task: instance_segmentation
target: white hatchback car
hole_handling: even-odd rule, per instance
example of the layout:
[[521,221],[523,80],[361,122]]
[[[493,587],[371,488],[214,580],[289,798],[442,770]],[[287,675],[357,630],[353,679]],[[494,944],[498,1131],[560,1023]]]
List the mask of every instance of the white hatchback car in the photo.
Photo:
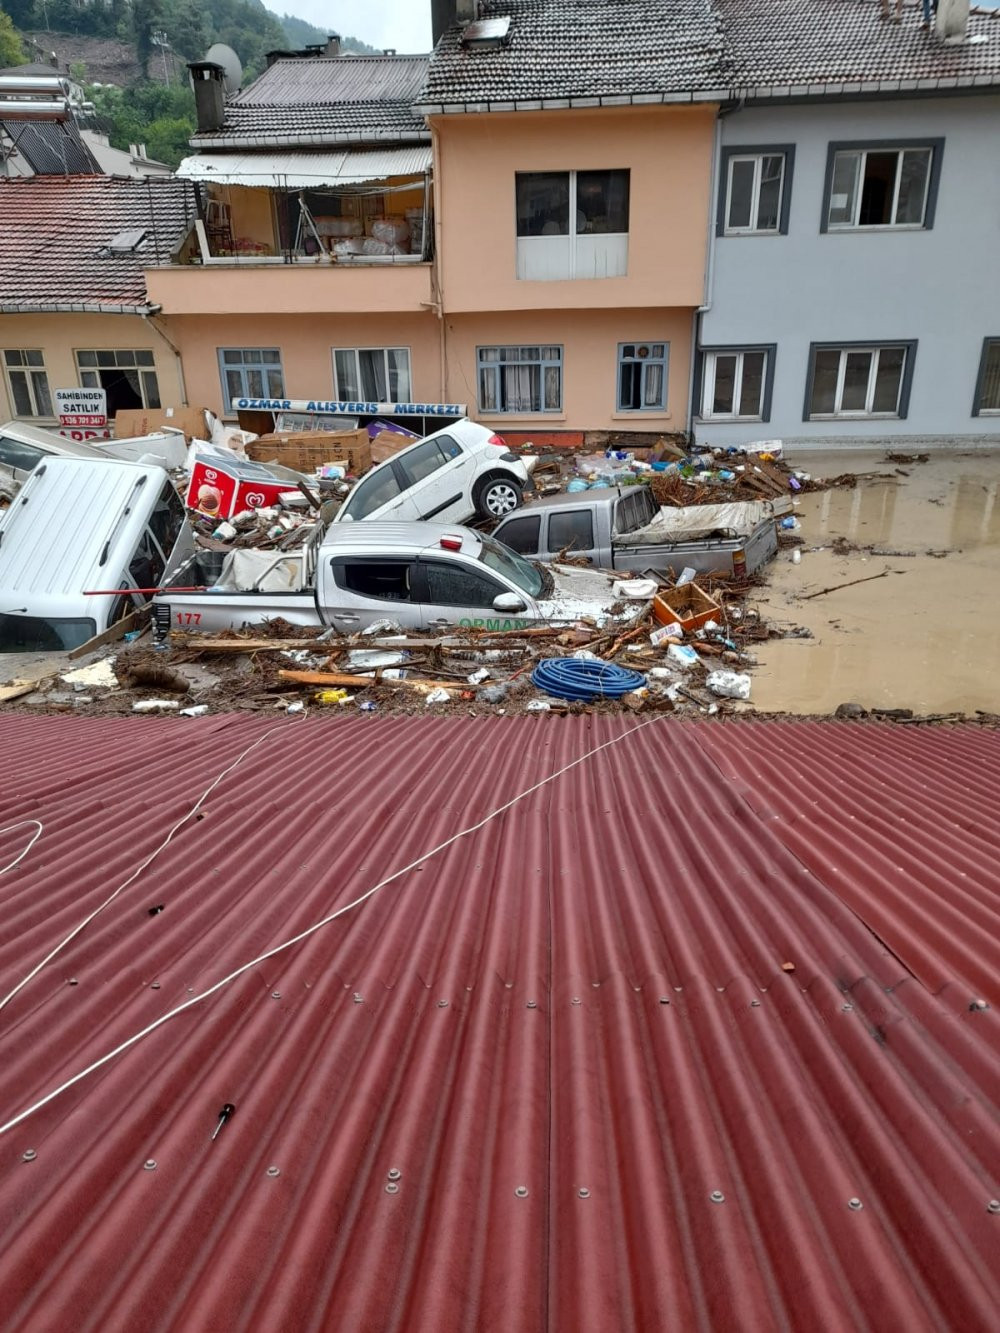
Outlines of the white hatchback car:
[[499,519],[519,507],[530,474],[524,462],[509,450],[503,439],[485,427],[464,418],[400,451],[392,458],[376,466],[355,486],[335,517],[335,522],[373,519],[391,521],[427,520],[463,522],[475,517]]

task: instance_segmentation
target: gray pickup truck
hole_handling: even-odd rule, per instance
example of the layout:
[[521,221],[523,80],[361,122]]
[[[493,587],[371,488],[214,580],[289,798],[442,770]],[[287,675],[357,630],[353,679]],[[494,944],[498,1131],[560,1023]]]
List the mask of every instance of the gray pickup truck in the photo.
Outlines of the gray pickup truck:
[[791,509],[789,500],[742,502],[677,508],[658,507],[647,485],[624,488],[609,487],[574,494],[566,493],[527,504],[500,522],[492,534],[499,541],[528,558],[551,560],[561,551],[584,557],[593,565],[630,573],[674,571],[677,575],[687,566],[699,573],[718,573],[729,577],[755,572],[774,556],[777,549],[776,516]]

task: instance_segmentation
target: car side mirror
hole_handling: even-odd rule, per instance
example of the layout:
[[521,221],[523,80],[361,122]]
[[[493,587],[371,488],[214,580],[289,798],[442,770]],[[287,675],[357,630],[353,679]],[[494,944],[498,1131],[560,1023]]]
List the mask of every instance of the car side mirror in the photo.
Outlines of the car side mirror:
[[526,604],[516,593],[506,592],[496,596],[492,604],[494,610],[506,613],[518,613],[526,610]]

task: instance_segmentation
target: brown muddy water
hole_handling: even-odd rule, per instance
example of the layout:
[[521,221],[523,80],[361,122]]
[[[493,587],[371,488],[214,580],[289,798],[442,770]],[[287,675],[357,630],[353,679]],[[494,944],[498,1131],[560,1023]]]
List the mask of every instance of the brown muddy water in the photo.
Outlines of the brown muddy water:
[[[808,627],[813,638],[773,640],[759,646],[752,699],[757,710],[825,714],[847,701],[870,707],[911,708],[917,713],[1000,712],[1000,611],[997,594],[1000,575],[1000,454],[990,451],[931,455],[927,463],[893,464],[878,454],[801,453],[788,461],[815,476],[876,472],[879,479],[860,481],[854,490],[838,489],[804,495],[795,511],[804,541],[800,564],[793,563],[792,550],[782,550],[768,570],[769,585],[756,600],[763,616],[779,625]],[[886,576],[804,601],[807,593],[885,572]],[[839,555],[831,547],[839,536],[860,549]]]

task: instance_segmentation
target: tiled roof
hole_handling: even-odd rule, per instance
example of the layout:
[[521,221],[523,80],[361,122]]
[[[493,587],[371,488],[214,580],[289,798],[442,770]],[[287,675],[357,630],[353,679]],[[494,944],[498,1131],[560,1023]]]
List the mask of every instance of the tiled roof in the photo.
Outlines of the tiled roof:
[[453,26],[439,41],[419,101],[425,112],[584,104],[591,98],[643,102],[773,95],[777,92],[842,92],[840,85],[882,84],[881,92],[912,88],[1000,86],[1000,13],[974,10],[969,23],[970,42],[951,47],[920,28],[922,6],[908,2],[900,24],[882,20],[879,0],[488,0],[480,7],[483,17],[511,16],[508,44],[495,49],[466,51],[461,45],[462,25]]
[[[0,311],[101,309],[111,312],[130,312],[148,306],[142,268],[166,261],[195,219],[195,186],[172,177],[140,179],[90,175],[0,181]],[[144,228],[147,238],[128,255],[109,255],[106,247],[120,232]]]
[[[321,1329],[369,1330],[952,1329],[992,1332],[1000,1305],[998,1064],[1000,948],[1000,735],[990,731],[821,722],[693,724],[604,717],[467,719],[224,717],[160,720],[35,717],[4,714],[0,831],[0,877],[0,1273],[5,1329]],[[177,827],[172,842],[60,950],[59,946]]]
[[918,3],[905,3],[900,24],[883,20],[878,0],[740,0],[713,0],[723,22],[731,60],[733,92],[765,95],[769,89],[803,85],[882,84],[890,92],[898,82],[932,88],[938,85],[1000,86],[1000,10],[977,10],[970,13],[968,42],[949,46],[921,28],[922,6]]
[[11,121],[0,119],[0,133],[4,133],[37,175],[62,175],[98,173],[102,169],[82,138],[75,122]]
[[226,103],[224,124],[220,130],[197,133],[191,140],[192,146],[248,146],[254,142],[291,145],[302,143],[430,139],[423,118],[412,110],[428,67],[429,56],[370,57],[343,56],[279,59],[250,86]]
[[419,101],[422,106],[496,104],[577,99],[629,97],[636,94],[693,93],[727,86],[721,28],[708,0],[544,0],[486,0],[479,8],[482,18],[511,16],[508,43],[496,50],[466,50],[461,45],[462,25],[451,27],[438,42]]

